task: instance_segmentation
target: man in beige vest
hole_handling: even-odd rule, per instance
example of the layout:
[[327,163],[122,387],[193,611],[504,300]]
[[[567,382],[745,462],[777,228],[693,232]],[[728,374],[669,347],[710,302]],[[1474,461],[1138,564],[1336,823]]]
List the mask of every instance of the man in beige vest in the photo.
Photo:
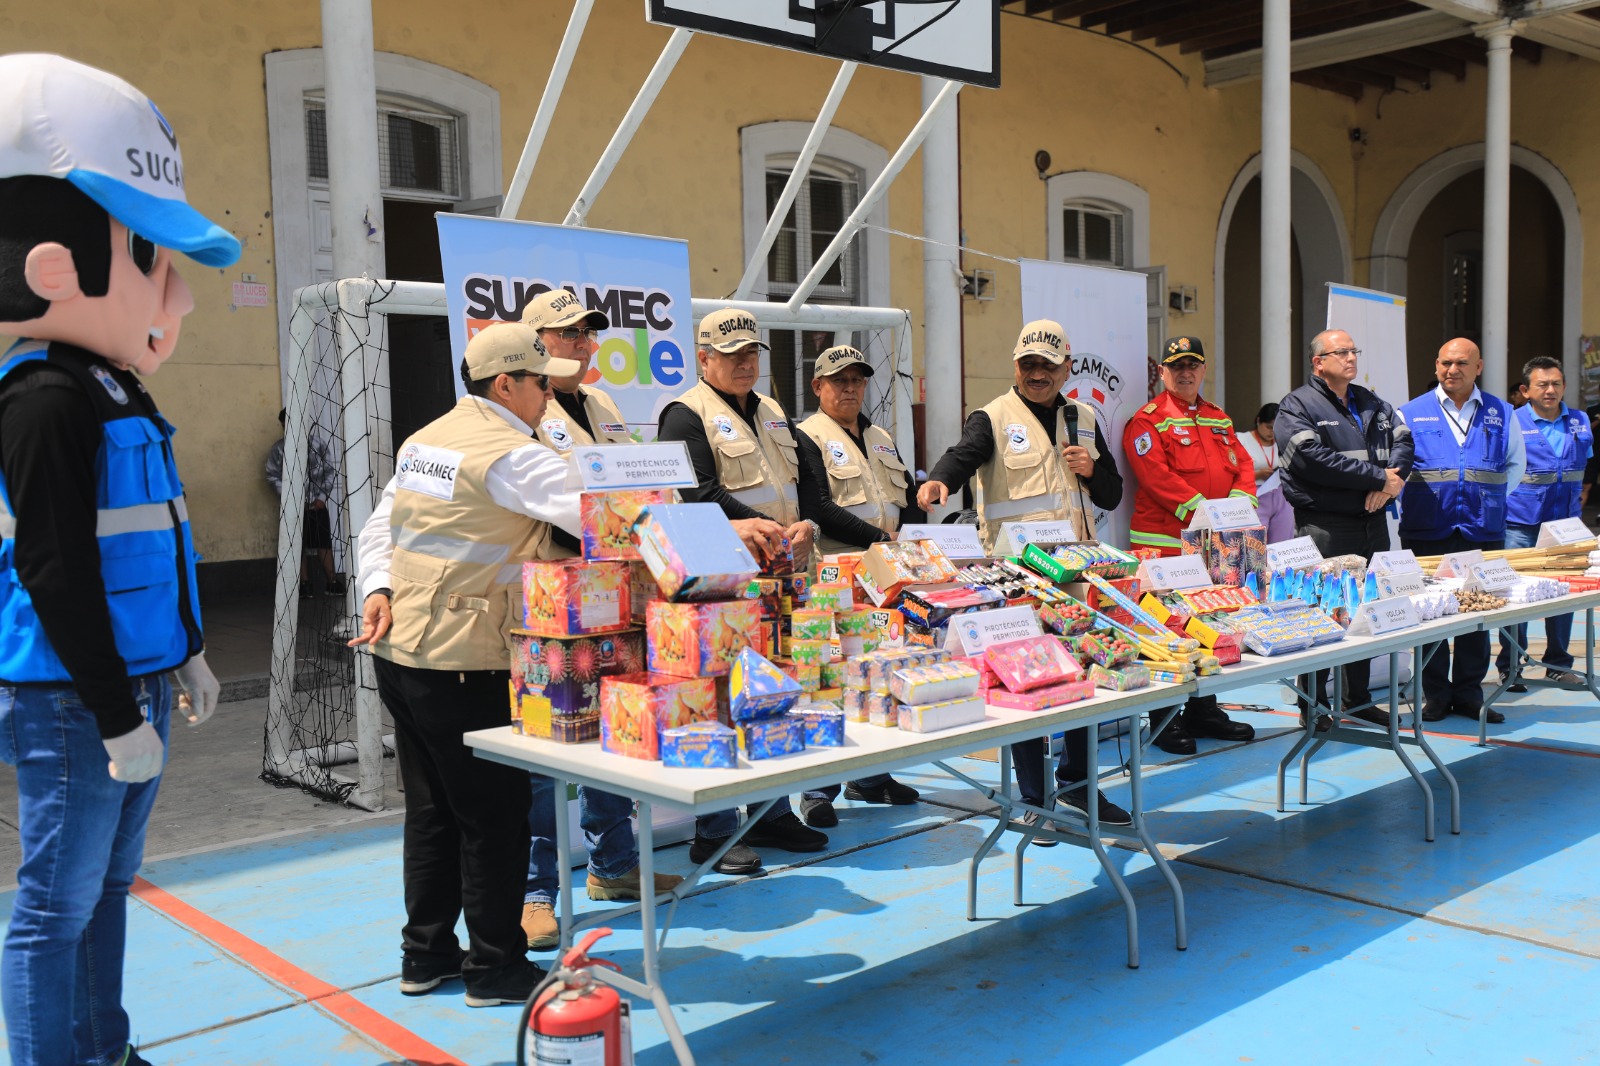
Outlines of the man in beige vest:
[[[578,493],[565,489],[569,464],[531,437],[548,401],[551,375],[571,376],[578,364],[550,358],[532,328],[501,323],[480,331],[467,346],[461,373],[467,392],[450,412],[417,431],[397,453],[396,470],[359,539],[364,627],[352,644],[372,647],[380,697],[395,723],[399,764],[406,786],[402,994],[420,995],[459,975],[465,980],[467,1006],[524,1002],[544,972],[526,959],[526,941],[520,922],[529,850],[530,775],[476,758],[461,740],[465,732],[505,724],[510,655],[508,629],[522,618],[521,563],[556,554],[555,531],[571,545],[580,531]],[[457,915],[465,916],[470,946],[462,953],[455,932]]]
[[[801,464],[823,488],[824,507],[814,516],[822,529],[821,550],[829,553],[858,551],[880,541],[892,540],[903,522],[924,522],[926,515],[914,501],[910,476],[889,434],[873,423],[862,411],[867,382],[875,371],[863,354],[852,346],[836,346],[823,351],[815,361],[812,388],[821,409],[798,425]],[[903,805],[916,802],[919,792],[885,773],[847,782],[844,795],[854,801]],[[836,784],[804,793],[800,810],[807,825],[827,829],[839,823],[833,804],[841,788]]]
[[[961,439],[942,456],[918,494],[918,504],[928,510],[947,502],[951,486],[960,487],[976,474],[979,487],[977,506],[983,540],[993,550],[1003,521],[1071,521],[1080,539],[1096,538],[1092,506],[1111,511],[1121,502],[1123,482],[1090,407],[1062,397],[1061,390],[1071,373],[1070,343],[1060,323],[1043,319],[1024,326],[1013,352],[1015,384],[1009,391],[966,418]],[[1063,807],[1087,813],[1087,729],[1068,730],[1055,775],[1058,786],[1070,786],[1059,798]],[[1043,740],[1012,745],[1020,798],[1031,805],[1044,807]],[[1110,825],[1132,825],[1132,816],[1100,795],[1099,820]],[[1032,825],[1038,819],[1030,812],[1023,820]]]
[[593,443],[632,442],[627,425],[615,402],[600,389],[582,383],[589,372],[599,333],[609,328],[609,320],[601,310],[587,310],[577,296],[565,289],[554,289],[531,299],[522,310],[521,321],[537,330],[540,339],[552,358],[571,361],[580,367],[573,375],[552,376],[555,404],[548,406],[536,428],[537,439],[567,458],[574,447]]
[[[699,484],[680,493],[686,501],[716,502],[730,519],[760,520],[770,537],[788,537],[798,567],[806,567],[816,534],[814,524],[801,518],[802,491],[814,501],[819,494],[813,478],[801,470],[793,425],[776,401],[753,392],[759,376],[759,353],[768,347],[760,338],[758,322],[749,312],[728,308],[706,316],[699,325],[697,349],[700,382],[662,410],[658,440],[685,443]],[[828,845],[826,835],[804,825],[792,811],[787,797],[781,797],[768,813],[717,861],[716,871],[743,875],[759,869],[762,861],[752,845],[801,852],[820,851]],[[736,811],[698,816],[690,858],[703,864],[725,845],[738,827]]]

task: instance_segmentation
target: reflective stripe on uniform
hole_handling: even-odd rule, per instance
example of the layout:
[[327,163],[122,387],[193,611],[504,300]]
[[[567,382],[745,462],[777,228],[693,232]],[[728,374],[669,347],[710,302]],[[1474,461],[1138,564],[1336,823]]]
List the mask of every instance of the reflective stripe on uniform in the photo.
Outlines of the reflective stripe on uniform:
[[1258,498],[1252,494],[1239,489],[1235,489],[1229,492],[1230,497],[1237,497],[1249,500],[1252,506],[1259,506]]
[[861,504],[846,506],[842,509],[868,523],[877,523],[881,517],[881,509],[877,503],[868,502]]
[[1426,470],[1413,470],[1408,476],[1407,481],[1422,483],[1449,483],[1460,479],[1468,482],[1480,484],[1506,484],[1508,475],[1503,472],[1495,472],[1480,470],[1467,470],[1463,472],[1446,469],[1428,469]]
[[1062,496],[1057,493],[1047,493],[1015,500],[997,501],[991,504],[986,501],[983,511],[983,518],[989,522],[999,521],[1034,512],[1059,510],[1062,505]]
[[[126,507],[97,510],[96,535],[102,537],[145,532],[158,532],[174,529],[175,525],[188,522],[185,498],[179,497],[172,501],[172,509],[165,502],[133,505]],[[4,505],[0,503],[0,539],[14,539],[16,531],[16,519]],[[175,510],[177,522],[173,522]]]
[[1528,474],[1522,480],[1521,484],[1532,485],[1539,485],[1554,484],[1558,482],[1581,483],[1584,471],[1574,470],[1560,473],[1551,472]]
[[1181,539],[1158,534],[1135,531],[1130,531],[1129,537],[1130,543],[1141,544],[1158,547],[1169,547],[1180,548],[1184,545]]
[[730,491],[730,495],[744,506],[753,507],[772,502],[779,498],[779,490],[770,484],[764,484],[758,487],[746,490]]
[[505,563],[510,554],[510,546],[469,541],[440,534],[425,534],[403,527],[392,527],[395,548],[439,559],[473,564],[498,566]]
[[1174,512],[1178,519],[1186,519],[1204,500],[1203,494],[1197,493],[1179,506]]
[[1369,453],[1367,449],[1350,449],[1338,451],[1338,454],[1345,457],[1366,461],[1369,457]]

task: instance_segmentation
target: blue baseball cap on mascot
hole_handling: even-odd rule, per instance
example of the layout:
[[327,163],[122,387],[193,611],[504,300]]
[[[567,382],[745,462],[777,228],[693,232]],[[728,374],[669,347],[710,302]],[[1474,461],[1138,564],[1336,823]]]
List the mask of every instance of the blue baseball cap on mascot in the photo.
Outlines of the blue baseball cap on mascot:
[[39,53],[0,55],[0,99],[8,102],[0,112],[0,178],[33,175],[65,179],[126,227],[155,244],[178,251],[206,266],[225,267],[237,261],[242,251],[237,238],[187,205],[183,182],[183,166],[177,138],[166,119],[146,95],[114,75],[56,55]]

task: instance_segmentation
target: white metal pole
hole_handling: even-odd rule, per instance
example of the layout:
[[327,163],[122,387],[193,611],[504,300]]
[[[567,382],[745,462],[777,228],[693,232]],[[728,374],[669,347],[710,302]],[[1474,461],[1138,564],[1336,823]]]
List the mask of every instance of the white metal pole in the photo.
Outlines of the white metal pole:
[[1487,106],[1486,111],[1482,275],[1482,327],[1483,389],[1492,395],[1505,397],[1508,383],[1509,241],[1510,195],[1510,145],[1511,43],[1519,24],[1507,20],[1477,31],[1487,42]]
[[864,194],[854,210],[838,233],[818,258],[789,301],[790,308],[797,308],[804,303],[847,245],[861,228],[889,187],[922,143],[941,114],[951,103],[962,86],[960,82],[946,81],[905,140],[890,159],[882,172]]
[[382,276],[384,272],[383,211],[378,159],[377,110],[371,0],[321,0],[326,124],[334,278]]
[[693,35],[689,30],[678,28],[673,33],[612,137],[564,220],[564,225],[583,226],[593,204],[661,90]]
[[[925,459],[929,469],[959,439],[962,423],[962,329],[960,244],[960,165],[958,141],[959,108],[946,108],[930,126],[922,151],[924,306],[923,332],[924,377],[936,386],[928,389],[924,415]],[[921,78],[923,106],[931,112],[943,90],[940,78]],[[911,463],[913,452],[902,456]]]
[[742,300],[748,298],[765,262],[768,253],[807,175],[857,66],[855,62],[845,62],[841,66],[794,165],[784,188],[750,257],[745,270],[733,294],[734,299]]
[[914,466],[915,438],[912,414],[912,324],[910,314],[905,314],[894,332],[895,344],[892,379],[890,385],[892,389],[893,435],[896,447],[907,466]]
[[1263,0],[1262,85],[1261,255],[1260,356],[1261,400],[1275,403],[1290,391],[1292,361],[1298,357],[1292,336],[1291,260],[1290,51],[1290,0]]
[[573,10],[529,131],[524,147],[500,210],[500,218],[515,218],[519,210],[545,139],[593,6],[594,0],[575,0]]

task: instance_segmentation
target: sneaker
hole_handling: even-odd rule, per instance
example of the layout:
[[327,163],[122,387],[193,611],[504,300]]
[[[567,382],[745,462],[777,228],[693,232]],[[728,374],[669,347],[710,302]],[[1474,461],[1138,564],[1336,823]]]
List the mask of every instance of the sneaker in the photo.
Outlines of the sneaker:
[[[754,874],[762,868],[761,856],[741,841],[733,845],[729,850],[713,867],[715,872],[732,875]],[[690,860],[698,866],[708,860],[722,845],[722,839],[707,839],[696,835],[690,847]]]
[[844,790],[845,798],[856,801],[879,804],[904,805],[915,803],[919,798],[920,794],[917,789],[895,780],[891,777],[880,784],[869,786],[863,786],[855,782],[848,782]]
[[[1133,822],[1131,815],[1124,809],[1108,800],[1104,793],[1100,791],[1098,804],[1100,824],[1112,826],[1131,826]],[[1087,817],[1088,811],[1087,785],[1060,793],[1059,802],[1063,807]]]
[[418,955],[403,955],[399,988],[402,995],[415,996],[428,993],[446,981],[458,978],[462,975],[462,965],[466,952],[459,948],[452,959],[442,959],[436,956]]
[[485,1007],[510,1004],[525,1004],[546,976],[546,970],[529,961],[521,961],[484,974],[475,975],[465,993],[465,1004],[470,1007]]
[[815,828],[831,828],[838,825],[838,815],[829,799],[802,799],[800,807],[803,820],[808,825]]
[[[589,899],[595,901],[622,901],[639,900],[641,896],[641,870],[637,867],[620,877],[606,878],[589,871],[587,878],[587,891]],[[685,879],[681,876],[656,872],[654,876],[655,892],[658,896],[672,891]]]
[[[1033,811],[1026,811],[1020,820],[1021,824],[1031,829],[1040,828],[1053,831],[1056,827],[1048,822],[1040,813]],[[1032,842],[1032,846],[1044,848],[1055,847],[1059,842],[1053,839],[1043,838],[1035,838]]]
[[744,842],[753,848],[769,847],[791,852],[815,852],[824,850],[828,844],[828,836],[804,825],[793,812],[789,811],[774,819],[759,821],[745,833]]
[[560,942],[559,925],[551,903],[542,901],[525,902],[522,915],[521,926],[527,938],[527,946],[533,950],[544,951],[556,949]]
[[1570,671],[1554,668],[1547,668],[1545,675],[1545,680],[1558,684],[1584,687],[1584,681],[1582,677]]
[[[1513,693],[1526,693],[1528,690],[1527,685],[1523,683],[1519,674],[1515,678],[1511,679],[1511,683],[1507,687],[1507,691]],[[1503,684],[1507,679],[1503,672],[1500,676],[1500,680]]]

